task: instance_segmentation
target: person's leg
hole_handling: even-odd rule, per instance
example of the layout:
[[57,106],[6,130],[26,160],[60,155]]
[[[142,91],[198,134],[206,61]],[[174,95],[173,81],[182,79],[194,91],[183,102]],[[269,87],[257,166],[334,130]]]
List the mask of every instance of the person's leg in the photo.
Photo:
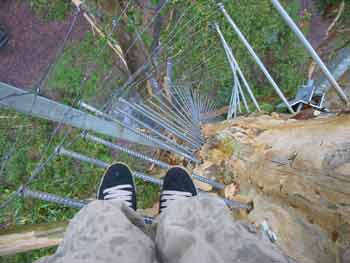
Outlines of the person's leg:
[[144,227],[143,218],[138,215],[134,210],[136,207],[136,198],[135,187],[130,170],[124,164],[115,164],[108,169],[101,182],[100,188],[97,196],[100,200],[92,202],[81,210],[77,214],[71,221],[65,234],[64,239],[54,255],[39,261],[41,263],[101,263],[124,262],[128,263],[153,262],[155,257],[155,249],[153,241],[144,233]]
[[[156,244],[159,255],[163,260],[163,262],[178,262],[182,263],[193,262],[209,263],[216,262],[240,262],[249,263],[292,262],[283,256],[277,248],[270,243],[260,239],[254,234],[249,232],[247,227],[241,223],[233,221],[231,213],[222,200],[214,196],[203,195],[198,197],[193,191],[193,186],[188,181],[189,176],[185,179],[184,171],[176,170],[169,170],[164,181],[172,181],[176,177],[177,182],[172,185],[181,184],[173,189],[179,191],[188,192],[187,196],[193,196],[189,198],[172,197],[168,194],[164,199],[164,193],[169,193],[170,188],[173,187],[170,183],[163,185],[168,189],[162,192],[161,200],[167,199],[161,203],[161,207],[166,207],[161,211],[156,236]],[[173,201],[170,199],[179,199]]]

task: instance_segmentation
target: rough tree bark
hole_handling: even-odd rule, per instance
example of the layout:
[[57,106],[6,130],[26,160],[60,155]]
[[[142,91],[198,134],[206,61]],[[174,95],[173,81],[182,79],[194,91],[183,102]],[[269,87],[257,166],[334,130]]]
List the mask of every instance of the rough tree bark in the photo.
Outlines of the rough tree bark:
[[[160,39],[160,34],[164,23],[162,15],[158,14],[145,32],[145,33],[152,37],[152,42],[148,46],[139,38],[137,30],[130,31],[128,27],[128,16],[126,15],[120,20],[115,32],[115,37],[122,49],[125,55],[125,59],[128,65],[130,75],[125,77],[127,78],[136,73],[138,74],[136,80],[143,80],[147,78],[147,73],[153,70],[157,71],[153,75],[154,79],[158,80],[160,86],[161,84],[162,74],[165,74],[164,66],[156,64],[154,59],[150,57],[154,49],[158,47]],[[137,9],[133,4],[133,9],[143,15],[143,22],[142,29],[147,26],[153,17],[164,4],[165,0],[160,1],[158,5],[152,5],[151,1],[147,0],[143,0],[141,1],[136,1]],[[122,13],[128,2],[127,0],[105,0],[100,3],[100,8],[116,16],[120,16]],[[150,65],[140,72],[140,68],[148,61]],[[146,81],[142,81],[144,85],[140,87],[145,87]],[[136,43],[134,43],[135,39],[138,39]],[[132,44],[134,46],[129,49]]]
[[275,114],[271,116],[266,115],[248,117],[216,124],[206,125],[204,129],[208,142],[200,152],[205,163],[197,169],[204,175],[215,175],[218,180],[230,185],[231,193],[225,192],[235,199],[254,202],[254,209],[249,215],[235,214],[240,218],[247,219],[258,225],[265,219],[277,236],[277,243],[286,253],[300,262],[342,262],[341,257],[350,244],[350,115],[344,115],[308,120],[298,120],[288,119]]

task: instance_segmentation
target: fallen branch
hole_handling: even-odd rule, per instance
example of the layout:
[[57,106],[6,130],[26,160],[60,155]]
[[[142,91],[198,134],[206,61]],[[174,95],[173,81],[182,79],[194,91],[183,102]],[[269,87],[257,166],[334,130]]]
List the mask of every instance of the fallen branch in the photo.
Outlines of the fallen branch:
[[[100,28],[94,20],[93,16],[89,15],[85,11],[83,15],[92,28],[94,32],[96,32],[102,37],[107,39],[107,42],[110,47],[117,55],[122,61],[123,64],[126,68],[129,73],[128,63],[127,65],[127,63],[124,57],[124,56],[121,46],[116,43],[112,42]],[[82,4],[82,1],[80,0],[71,0],[74,5],[78,8],[80,8]]]
[[345,28],[341,29],[338,29],[337,32],[339,33],[350,32],[350,28]]
[[[321,40],[321,43],[319,47],[318,46],[318,50],[321,48],[328,39],[332,31],[335,27],[336,24],[339,20],[345,9],[345,3],[343,0],[339,7],[337,15],[329,26],[328,26],[325,37]],[[309,66],[308,74],[308,78],[311,79],[312,79],[314,73],[318,67],[317,66],[316,62],[313,60],[312,60]]]
[[337,15],[333,21],[328,28],[326,32],[326,33],[327,38],[329,34],[333,29],[343,13],[345,8],[345,3],[343,0],[339,7],[339,9]]

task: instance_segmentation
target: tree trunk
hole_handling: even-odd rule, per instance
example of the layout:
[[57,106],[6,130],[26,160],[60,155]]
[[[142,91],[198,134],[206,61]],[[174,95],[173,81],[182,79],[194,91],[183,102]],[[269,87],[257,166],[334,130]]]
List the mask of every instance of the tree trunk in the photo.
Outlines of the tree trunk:
[[286,253],[300,262],[341,262],[341,254],[349,246],[350,236],[350,115],[344,115],[308,120],[300,120],[288,119],[274,114],[243,118],[218,124],[205,125],[204,129],[208,142],[201,152],[204,163],[198,170],[206,176],[214,171],[217,179],[234,186],[225,190],[233,189],[234,193],[233,199],[249,199],[254,201],[254,210],[245,218],[258,225],[266,220],[272,229],[278,235],[277,243]]

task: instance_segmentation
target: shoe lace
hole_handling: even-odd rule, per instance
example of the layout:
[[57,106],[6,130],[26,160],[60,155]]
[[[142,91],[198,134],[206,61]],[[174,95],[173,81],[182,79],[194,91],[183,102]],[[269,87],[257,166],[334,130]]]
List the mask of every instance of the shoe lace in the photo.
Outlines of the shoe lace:
[[104,199],[105,200],[119,200],[127,202],[129,207],[132,207],[132,203],[133,193],[131,190],[133,189],[132,185],[128,184],[123,184],[125,185],[120,185],[108,188],[107,187],[104,191],[103,189]]
[[184,199],[185,198],[191,197],[193,196],[192,193],[188,192],[171,190],[165,190],[167,191],[163,191],[161,195],[161,205],[160,210],[162,211],[168,207],[170,203],[176,200]]

